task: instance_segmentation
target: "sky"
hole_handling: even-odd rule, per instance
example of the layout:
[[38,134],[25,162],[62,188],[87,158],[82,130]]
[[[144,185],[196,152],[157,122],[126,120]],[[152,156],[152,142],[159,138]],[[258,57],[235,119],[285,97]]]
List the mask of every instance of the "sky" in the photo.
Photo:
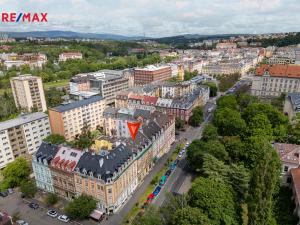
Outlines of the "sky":
[[185,34],[233,34],[250,33],[252,34],[300,31],[300,0],[0,0],[0,12],[48,12],[48,23],[6,23],[0,22],[0,31],[34,31],[57,30],[98,33],[107,33],[134,36],[161,37]]

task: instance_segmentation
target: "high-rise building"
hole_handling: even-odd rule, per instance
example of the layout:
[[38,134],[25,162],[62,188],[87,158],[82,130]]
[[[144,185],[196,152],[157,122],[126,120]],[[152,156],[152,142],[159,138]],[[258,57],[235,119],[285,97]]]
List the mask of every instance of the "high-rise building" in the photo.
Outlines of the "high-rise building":
[[42,79],[39,77],[33,76],[29,74],[25,75],[19,75],[21,76],[11,78],[10,81],[16,106],[19,108],[25,109],[29,112],[33,110],[41,111],[43,112],[47,110],[46,102],[43,88]]
[[39,112],[30,114],[26,115],[22,115],[15,119],[5,121],[0,123],[0,168],[2,168],[19,156],[29,156],[36,152],[40,146],[44,138],[51,134],[50,126],[48,117],[45,113]]
[[152,65],[151,65],[144,68],[136,68],[134,71],[134,81],[135,85],[143,85],[154,82],[164,81],[170,79],[172,75],[172,71],[170,66],[163,66],[159,67]]
[[80,135],[84,126],[87,126],[90,130],[94,130],[98,127],[102,127],[103,125],[102,117],[105,106],[105,99],[100,96],[96,95],[89,98],[61,105],[54,108],[50,108],[49,111],[50,122],[52,131],[54,134],[58,134],[64,136],[68,140],[73,140],[76,136]]

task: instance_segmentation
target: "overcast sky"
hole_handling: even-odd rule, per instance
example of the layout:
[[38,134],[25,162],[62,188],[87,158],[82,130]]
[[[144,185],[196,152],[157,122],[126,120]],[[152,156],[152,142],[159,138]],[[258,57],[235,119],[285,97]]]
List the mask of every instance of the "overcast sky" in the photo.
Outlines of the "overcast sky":
[[0,0],[0,6],[1,12],[48,12],[48,23],[41,24],[7,23],[0,23],[0,31],[26,31],[49,30],[58,30],[99,33],[109,33],[133,36],[144,34],[149,37],[158,37],[192,33],[201,34],[258,33],[300,31],[300,0]]

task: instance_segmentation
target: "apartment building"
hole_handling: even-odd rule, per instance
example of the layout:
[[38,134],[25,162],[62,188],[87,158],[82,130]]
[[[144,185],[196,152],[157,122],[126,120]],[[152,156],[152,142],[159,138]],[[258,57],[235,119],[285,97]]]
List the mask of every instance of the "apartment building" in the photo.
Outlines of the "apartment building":
[[134,191],[138,185],[137,172],[137,163],[134,153],[128,147],[121,143],[107,154],[103,156],[94,154],[90,152],[85,152],[79,161],[75,169],[75,182],[77,195],[83,193],[94,197],[98,202],[98,207],[101,211],[112,212],[116,211]]
[[45,191],[54,193],[54,190],[53,181],[50,169],[50,165],[52,160],[53,160],[59,149],[59,146],[54,144],[48,143],[43,142],[40,146],[37,152],[33,156],[32,161],[32,165],[33,171],[35,175],[36,186],[40,189],[44,190]]
[[151,65],[144,68],[135,68],[134,73],[134,81],[135,85],[143,85],[148,84],[153,82],[157,82],[164,81],[170,79],[172,75],[172,71],[170,66],[162,66],[158,67],[153,65]]
[[97,93],[105,99],[107,105],[115,104],[115,99],[117,94],[122,91],[129,89],[129,80],[128,76],[123,76],[123,71],[105,70],[101,70],[93,73],[81,74],[77,75],[70,80],[70,94],[82,91],[88,91]]
[[282,65],[276,64],[278,65],[264,65],[256,70],[256,74],[253,79],[251,91],[251,94],[256,96],[265,97],[280,96],[281,93],[289,93],[300,92],[300,65],[291,65],[293,64],[286,65]]
[[33,114],[22,115],[15,119],[5,121],[0,123],[0,168],[3,168],[9,163],[19,156],[24,156],[28,158],[37,151],[41,144],[44,138],[51,134],[50,126],[48,116],[41,112],[31,113]]
[[39,77],[34,76],[27,74],[25,75],[19,75],[21,76],[11,78],[10,81],[16,106],[20,108],[24,109],[29,112],[33,110],[33,109],[44,112],[47,110],[46,102],[43,88],[42,79]]
[[64,146],[61,146],[58,150],[53,160],[51,160],[50,168],[51,174],[53,181],[53,185],[55,193],[65,198],[71,199],[75,197],[76,195],[75,183],[74,174],[73,172],[79,160],[84,153],[84,151],[81,151]]
[[285,99],[284,106],[284,113],[288,115],[290,121],[296,118],[300,113],[300,92],[296,92],[298,93],[288,93]]
[[49,114],[51,129],[54,134],[58,134],[64,136],[68,140],[72,140],[76,137],[80,135],[84,126],[88,126],[90,130],[94,130],[98,128],[103,126],[103,122],[102,118],[103,112],[106,106],[106,102],[104,98],[100,96],[96,95],[89,98],[65,104],[49,109]]
[[267,60],[268,64],[272,65],[275,64],[295,64],[296,58],[287,57],[283,56],[274,56],[274,55]]
[[66,53],[62,53],[59,55],[59,59],[57,60],[62,61],[64,61],[76,59],[82,59],[83,57],[82,58],[82,53],[78,52],[68,52]]
[[218,43],[216,46],[217,49],[232,49],[237,48],[237,44],[235,43],[228,42],[224,43]]
[[37,53],[39,54],[30,53],[26,53],[22,55],[18,55],[18,54],[13,53],[11,54],[3,54],[1,58],[4,59],[3,62],[3,64],[6,69],[10,69],[14,67],[19,68],[24,65],[28,65],[31,69],[37,68],[41,69],[43,66],[43,65],[47,63],[47,58],[45,54]]

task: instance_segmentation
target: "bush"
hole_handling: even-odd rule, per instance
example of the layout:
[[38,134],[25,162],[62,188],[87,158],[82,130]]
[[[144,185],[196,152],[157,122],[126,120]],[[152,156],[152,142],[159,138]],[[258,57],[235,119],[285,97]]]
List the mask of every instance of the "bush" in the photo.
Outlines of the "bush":
[[58,194],[52,193],[50,193],[47,195],[46,202],[48,205],[54,205],[58,202],[59,198],[57,195]]
[[22,182],[22,183],[20,187],[21,192],[25,195],[26,198],[34,198],[35,195],[37,191],[37,187],[35,185],[32,181],[26,181]]

